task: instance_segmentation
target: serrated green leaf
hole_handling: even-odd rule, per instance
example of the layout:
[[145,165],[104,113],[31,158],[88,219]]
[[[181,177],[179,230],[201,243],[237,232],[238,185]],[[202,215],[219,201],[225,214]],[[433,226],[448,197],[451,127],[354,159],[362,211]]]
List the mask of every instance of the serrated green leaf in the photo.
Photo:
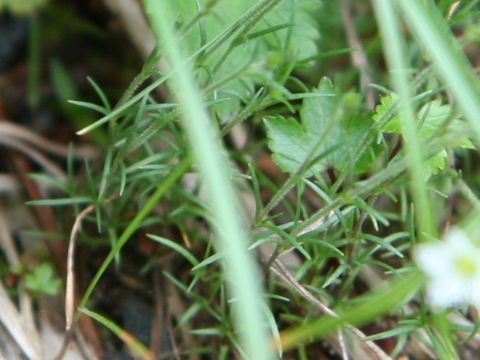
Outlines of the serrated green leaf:
[[[419,126],[418,131],[421,140],[424,142],[433,136],[437,138],[450,133],[465,134],[454,143],[450,143],[450,147],[455,148],[455,147],[472,148],[474,147],[472,143],[468,138],[469,131],[467,123],[462,120],[459,116],[454,114],[452,106],[448,104],[442,104],[441,99],[435,99],[423,105],[419,110],[416,115]],[[436,174],[445,168],[447,153],[446,148],[443,148],[435,155],[431,157],[424,162],[425,170],[425,175],[427,179],[433,174]],[[381,104],[377,106],[375,115],[372,117],[376,122],[380,122],[383,117],[387,115],[387,112],[392,110],[397,98],[396,94],[392,93],[381,98]],[[389,121],[382,127],[383,131],[389,133],[402,133],[402,127],[398,115],[393,115]]]
[[[398,116],[393,116],[389,115],[389,112],[392,111],[394,105],[397,100],[397,97],[395,93],[390,93],[390,94],[382,97],[379,105],[377,105],[375,113],[373,116],[373,120],[378,123],[388,120],[388,118],[392,118],[382,127],[382,131],[389,133],[394,132],[400,132],[401,126]],[[388,117],[385,120],[384,117]]]
[[459,114],[455,115],[451,105],[443,104],[438,99],[428,103],[421,108],[418,113],[418,119],[424,122],[423,123],[419,132],[421,137],[427,138],[433,135],[440,135],[441,136],[450,132],[461,133],[465,135],[457,141],[459,142],[451,145],[455,147],[459,146],[467,148],[474,148],[473,143],[467,138],[470,131],[467,123],[461,119]]
[[[358,147],[372,126],[372,122],[370,116],[363,114],[350,115],[345,113],[346,107],[342,95],[329,79],[325,78],[321,80],[316,94],[324,96],[311,97],[304,99],[300,114],[301,124],[294,119],[279,116],[266,118],[265,123],[269,140],[269,147],[273,154],[273,160],[283,170],[292,174],[298,171],[305,161],[316,160],[305,173],[308,177],[323,170],[328,166],[332,166],[339,170],[344,170],[351,166],[351,161],[357,158]],[[355,172],[365,171],[375,157],[374,152],[365,152],[355,165]],[[319,143],[320,139],[324,139],[323,143]]]

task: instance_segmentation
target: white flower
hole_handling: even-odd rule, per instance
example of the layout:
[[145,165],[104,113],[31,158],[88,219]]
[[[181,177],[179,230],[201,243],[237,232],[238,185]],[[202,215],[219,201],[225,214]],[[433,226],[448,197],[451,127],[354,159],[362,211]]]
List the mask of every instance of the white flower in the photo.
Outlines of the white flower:
[[463,230],[457,227],[453,227],[448,230],[444,236],[444,241],[440,242],[419,244],[414,250],[414,257],[418,267],[424,271],[428,277],[427,288],[427,297],[432,306],[438,308],[453,306],[470,304],[475,306],[480,310],[480,250],[471,240]]

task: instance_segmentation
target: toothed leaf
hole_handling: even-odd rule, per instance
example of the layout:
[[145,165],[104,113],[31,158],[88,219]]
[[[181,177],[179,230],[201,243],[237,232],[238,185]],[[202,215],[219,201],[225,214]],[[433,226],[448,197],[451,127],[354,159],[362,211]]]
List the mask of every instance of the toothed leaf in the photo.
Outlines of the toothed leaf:
[[[320,83],[318,89],[315,93],[320,96],[305,98],[300,113],[300,122],[292,118],[286,118],[279,116],[265,118],[265,123],[269,140],[269,147],[273,154],[273,160],[283,170],[292,174],[298,170],[305,161],[310,162],[305,175],[310,176],[331,166],[339,170],[345,170],[351,167],[357,172],[365,171],[375,156],[376,150],[366,152],[358,159],[359,147],[370,130],[373,123],[369,115],[362,114],[350,115],[346,112],[348,109],[344,97],[328,78],[323,78]],[[355,165],[352,161],[356,161]]]

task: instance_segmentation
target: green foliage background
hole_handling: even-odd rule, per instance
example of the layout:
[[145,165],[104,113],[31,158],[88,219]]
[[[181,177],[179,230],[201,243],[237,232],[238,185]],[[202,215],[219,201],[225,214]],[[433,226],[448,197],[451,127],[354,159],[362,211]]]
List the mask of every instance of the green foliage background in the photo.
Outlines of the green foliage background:
[[[480,100],[477,75],[463,53],[465,46],[479,38],[467,34],[454,37],[450,27],[473,28],[479,24],[475,1],[466,2],[449,18],[452,1],[394,1],[350,2],[359,15],[353,24],[362,37],[375,81],[376,109],[368,108],[358,69],[350,64],[351,49],[337,30],[343,26],[337,2],[305,0],[191,1],[144,1],[144,6],[158,45],[123,95],[113,104],[97,82],[89,80],[100,102],[71,101],[77,105],[97,113],[99,118],[78,132],[81,136],[96,129],[105,152],[100,166],[87,163],[86,186],[79,186],[72,175],[69,185],[57,185],[67,196],[35,204],[56,206],[94,204],[97,212],[89,220],[106,239],[110,250],[83,296],[79,310],[118,332],[117,326],[89,310],[89,300],[111,263],[122,264],[123,248],[142,230],[165,251],[177,255],[182,266],[162,274],[193,302],[178,323],[199,326],[191,332],[202,338],[197,351],[218,358],[239,355],[251,360],[281,357],[286,350],[305,360],[310,349],[306,343],[337,334],[338,329],[350,336],[351,327],[378,321],[397,325],[374,336],[397,339],[392,358],[401,355],[407,342],[427,332],[426,344],[442,358],[459,358],[460,345],[454,341],[455,331],[444,313],[431,315],[421,293],[424,280],[410,259],[410,251],[418,241],[437,241],[443,225],[454,218],[459,221],[480,203],[475,193],[479,180],[468,183],[455,163],[471,160],[480,134]],[[282,270],[276,255],[292,252],[300,262],[292,268],[293,280],[272,276]],[[249,138],[246,147],[236,148],[228,140],[235,125],[244,128]],[[274,176],[262,170],[257,153],[271,153]],[[255,202],[253,211],[246,216],[239,198],[242,192]],[[274,256],[261,262],[256,260],[266,242],[275,248]],[[311,298],[319,298],[332,313],[320,315]],[[389,284],[384,287],[371,286],[367,281],[372,274]],[[188,192],[181,182],[187,173],[196,179]],[[447,198],[460,199],[464,208],[452,211]],[[164,228],[176,230],[181,236],[169,238],[161,233]],[[155,259],[150,259],[141,272],[153,271]],[[208,335],[221,340],[212,348]],[[86,243],[95,235],[86,233]],[[208,316],[208,325],[199,320]],[[272,338],[278,346],[272,351]],[[188,238],[189,247],[180,240]],[[467,330],[476,331],[473,323]]]

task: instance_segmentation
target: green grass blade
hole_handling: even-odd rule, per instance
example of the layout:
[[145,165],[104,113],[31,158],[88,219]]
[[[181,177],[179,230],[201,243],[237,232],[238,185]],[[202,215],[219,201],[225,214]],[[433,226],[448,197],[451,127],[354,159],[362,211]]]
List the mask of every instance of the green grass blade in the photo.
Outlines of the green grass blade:
[[40,206],[66,206],[70,205],[86,203],[90,203],[91,199],[88,197],[73,197],[69,198],[64,198],[48,199],[44,199],[29,201],[26,202],[27,205]]
[[87,80],[91,85],[94,89],[97,94],[101,100],[105,109],[107,109],[107,111],[111,111],[111,106],[109,102],[107,97],[100,87],[91,77],[87,76]]
[[52,176],[47,175],[40,173],[30,173],[27,177],[38,182],[42,182],[57,188],[67,193],[69,192],[69,186],[63,182]]
[[391,73],[391,76],[394,87],[399,96],[400,115],[403,133],[405,138],[405,145],[409,162],[409,166],[412,177],[411,188],[416,210],[419,234],[434,235],[436,232],[434,226],[432,208],[431,210],[424,180],[425,179],[422,156],[423,152],[417,132],[417,128],[413,106],[411,87],[410,89],[409,65],[406,61],[407,56],[404,47],[404,41],[401,36],[402,32],[396,14],[390,1],[374,0],[373,2],[378,22],[382,35],[385,56]]
[[165,9],[166,3],[157,1],[145,1],[146,8],[154,33],[165,52],[174,72],[176,82],[174,87],[178,98],[184,112],[184,126],[186,130],[202,175],[205,181],[210,197],[210,202],[216,222],[216,233],[219,239],[219,247],[225,254],[223,263],[231,296],[238,299],[234,306],[234,317],[239,335],[246,352],[248,359],[269,359],[272,355],[269,346],[269,338],[266,329],[266,324],[261,307],[261,290],[259,270],[247,250],[248,243],[244,224],[239,220],[238,211],[241,207],[235,196],[224,165],[225,161],[221,156],[222,152],[218,134],[214,130],[205,111],[198,90],[193,82],[193,76],[192,69],[185,61],[178,47],[176,37],[169,25],[164,20]]
[[107,109],[96,104],[88,102],[83,101],[69,100],[68,101],[68,102],[74,105],[80,106],[100,113],[103,115],[105,115],[108,113],[109,109]]
[[168,247],[177,252],[190,262],[194,266],[199,264],[199,261],[189,252],[183,247],[175,242],[160,236],[155,235],[151,234],[147,234],[147,238],[148,237],[153,240],[158,242],[163,245]]

